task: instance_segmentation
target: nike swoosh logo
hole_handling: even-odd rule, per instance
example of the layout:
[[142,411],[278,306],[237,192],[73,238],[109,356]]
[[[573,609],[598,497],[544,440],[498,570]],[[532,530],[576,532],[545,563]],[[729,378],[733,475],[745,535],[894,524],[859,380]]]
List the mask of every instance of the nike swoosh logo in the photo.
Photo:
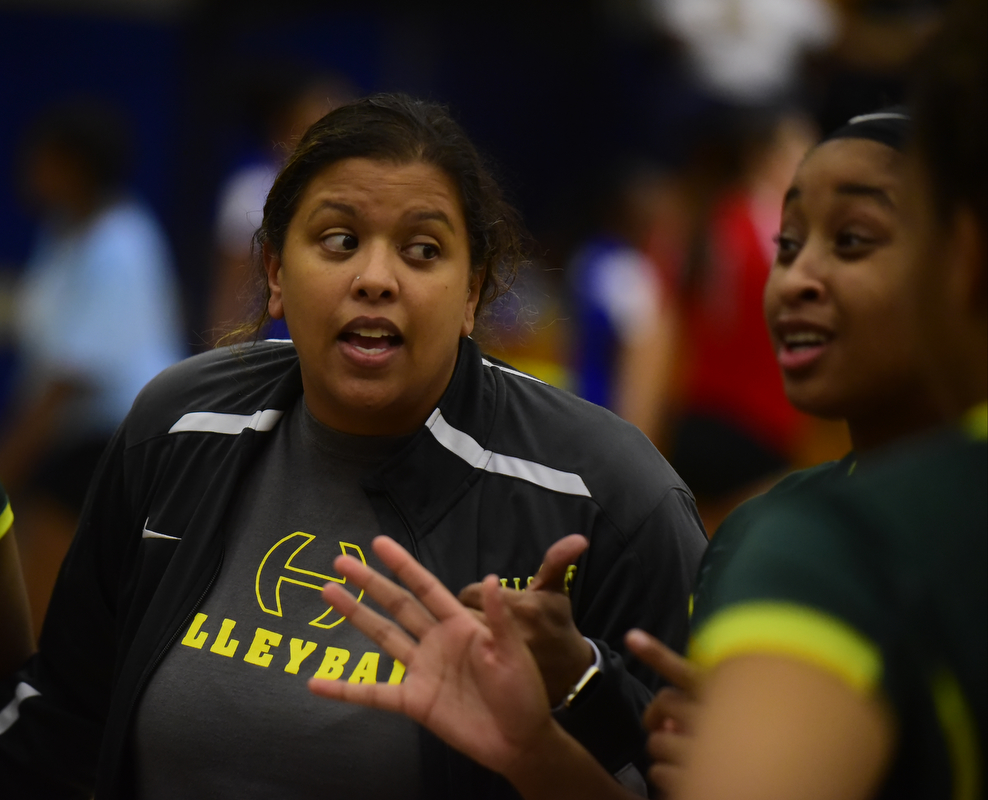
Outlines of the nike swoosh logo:
[[142,538],[149,539],[147,538],[157,539],[178,540],[182,537],[173,536],[153,531],[148,529],[147,525],[149,521],[147,517],[142,533]]

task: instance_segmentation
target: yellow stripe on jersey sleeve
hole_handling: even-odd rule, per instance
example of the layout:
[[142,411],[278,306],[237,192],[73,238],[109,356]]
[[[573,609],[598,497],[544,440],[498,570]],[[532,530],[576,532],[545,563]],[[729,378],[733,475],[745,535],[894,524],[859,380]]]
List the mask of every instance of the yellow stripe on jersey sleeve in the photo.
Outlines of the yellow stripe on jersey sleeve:
[[761,654],[789,657],[811,664],[834,674],[857,691],[870,693],[880,681],[883,666],[880,651],[874,644],[850,626],[837,618],[811,608],[794,604],[773,602],[752,602],[729,607],[716,614],[703,625],[690,642],[689,655],[700,667],[709,668],[734,656]]
[[8,500],[0,514],[0,540],[7,533],[12,526],[14,520],[14,516],[10,504]]
[[969,410],[964,416],[963,425],[965,429],[973,439],[982,441],[988,439],[988,402],[984,402]]
[[952,800],[975,800],[981,796],[981,763],[977,729],[971,708],[955,675],[943,666],[935,673],[931,682],[931,690],[937,714],[950,758],[953,777]]

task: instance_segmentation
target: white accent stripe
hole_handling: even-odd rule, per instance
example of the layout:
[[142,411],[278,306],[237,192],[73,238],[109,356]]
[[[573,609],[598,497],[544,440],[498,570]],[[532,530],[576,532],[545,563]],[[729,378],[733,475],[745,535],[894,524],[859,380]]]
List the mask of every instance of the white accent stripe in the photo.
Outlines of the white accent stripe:
[[148,517],[145,523],[142,533],[142,538],[152,538],[172,540],[180,540],[180,537],[164,534],[149,530],[147,526],[149,519]]
[[533,376],[510,368],[504,367],[494,364],[486,359],[482,359],[482,365],[495,369],[498,369],[504,372],[543,384],[545,384],[545,382]]
[[19,706],[25,700],[31,697],[40,696],[40,692],[25,682],[19,682],[15,689],[15,697],[0,712],[0,734],[4,733],[12,726],[16,723],[19,718]]
[[449,425],[437,407],[425,424],[440,444],[475,468],[490,472],[520,479],[559,493],[592,497],[580,475],[554,469],[528,460],[492,452],[481,447],[479,443],[467,434]]
[[284,411],[274,409],[258,410],[252,415],[243,415],[208,412],[191,412],[184,415],[169,429],[168,433],[191,432],[206,432],[236,435],[248,428],[263,432],[272,430],[283,415]]
[[852,117],[847,124],[855,124],[872,121],[887,119],[895,119],[910,120],[909,116],[905,114],[892,112],[876,112]]

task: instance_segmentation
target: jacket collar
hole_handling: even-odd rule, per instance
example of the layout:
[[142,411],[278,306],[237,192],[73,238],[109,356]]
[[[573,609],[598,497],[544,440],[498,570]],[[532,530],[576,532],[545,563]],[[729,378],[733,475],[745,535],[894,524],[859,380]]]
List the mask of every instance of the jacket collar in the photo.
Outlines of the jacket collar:
[[484,365],[479,346],[469,338],[462,338],[453,375],[437,407],[426,424],[403,450],[367,480],[367,489],[384,491],[416,539],[422,537],[480,477],[477,465],[440,443],[437,434],[440,428],[448,431],[452,429],[460,440],[469,444],[471,439],[481,452],[489,438],[498,407],[499,382],[491,369]]

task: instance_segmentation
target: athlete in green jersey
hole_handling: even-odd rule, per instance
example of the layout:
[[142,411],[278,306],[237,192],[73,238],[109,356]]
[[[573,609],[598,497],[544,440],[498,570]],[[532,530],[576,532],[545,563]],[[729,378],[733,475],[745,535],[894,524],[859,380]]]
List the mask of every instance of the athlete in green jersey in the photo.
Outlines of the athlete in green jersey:
[[690,655],[705,670],[701,710],[677,796],[685,798],[840,798],[861,797],[974,798],[983,797],[986,724],[986,542],[988,527],[985,429],[988,388],[988,223],[986,219],[986,114],[985,3],[972,3],[948,26],[927,65],[918,100],[919,137],[908,213],[916,213],[908,230],[915,259],[911,274],[913,310],[932,387],[948,416],[967,406],[966,435],[953,430],[890,452],[858,469],[854,479],[777,504],[753,524],[718,580],[719,606],[698,624]]
[[853,118],[810,151],[797,171],[783,205],[777,255],[765,289],[765,315],[789,400],[802,412],[820,417],[846,420],[854,449],[846,458],[790,474],[769,491],[741,505],[722,522],[704,556],[694,593],[693,628],[720,607],[718,577],[752,525],[776,504],[845,480],[855,467],[857,458],[939,422],[925,379],[913,311],[904,298],[909,286],[906,267],[910,259],[903,198],[907,162],[902,154],[912,124],[904,106]]
[[881,462],[862,469],[853,482],[781,503],[753,523],[718,582],[720,608],[697,630],[690,657],[706,669],[745,655],[773,655],[797,659],[826,671],[864,698],[881,697],[892,710],[897,743],[881,797],[978,798],[985,758],[986,683],[985,678],[988,587],[984,570],[988,561],[988,449],[985,438],[986,406],[982,405],[970,419],[971,434],[951,430],[921,444],[884,454]]

